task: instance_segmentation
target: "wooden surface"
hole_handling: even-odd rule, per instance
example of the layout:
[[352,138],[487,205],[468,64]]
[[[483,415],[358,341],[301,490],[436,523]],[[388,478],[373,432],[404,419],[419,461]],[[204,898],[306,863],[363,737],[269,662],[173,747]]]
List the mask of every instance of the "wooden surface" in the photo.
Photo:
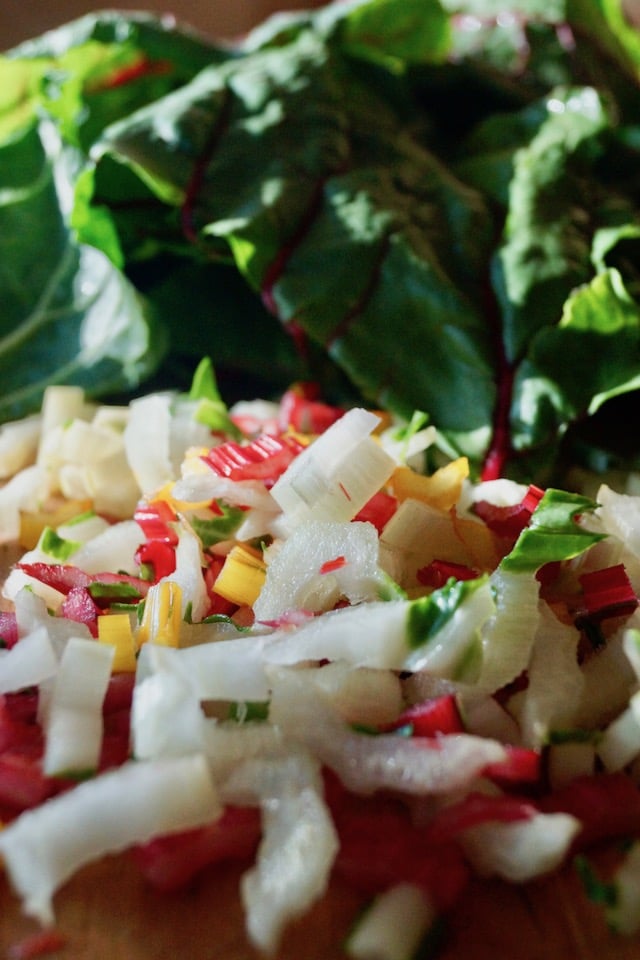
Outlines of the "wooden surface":
[[[155,893],[145,884],[126,856],[109,859],[82,871],[56,897],[58,928],[66,937],[66,946],[59,953],[60,960],[234,960],[258,960],[258,954],[246,943],[244,921],[237,886],[242,871],[236,864],[206,874],[186,892],[169,895]],[[558,877],[545,879],[525,888],[510,887],[498,882],[474,883],[450,918],[449,933],[437,957],[442,960],[639,960],[640,938],[622,939],[608,932],[599,908],[586,901],[574,870],[567,869]],[[345,956],[341,946],[362,901],[354,892],[336,884],[306,919],[290,926],[276,960],[338,960]],[[0,957],[8,957],[11,946],[38,929],[21,915],[18,904],[4,883],[0,891]]]

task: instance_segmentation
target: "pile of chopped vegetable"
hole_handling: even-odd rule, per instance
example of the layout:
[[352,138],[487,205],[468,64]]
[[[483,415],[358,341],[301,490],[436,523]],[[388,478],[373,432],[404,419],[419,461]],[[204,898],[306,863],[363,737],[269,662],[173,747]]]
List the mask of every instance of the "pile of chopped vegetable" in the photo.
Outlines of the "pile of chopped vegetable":
[[262,952],[274,953],[289,922],[311,910],[336,876],[372,899],[345,946],[351,958],[409,956],[458,900],[473,876],[496,876],[520,885],[576,859],[589,874],[588,850],[600,840],[629,840],[628,850],[606,887],[608,920],[618,930],[634,934],[640,919],[640,499],[602,485],[596,498],[499,479],[474,483],[467,459],[442,457],[437,431],[420,417],[405,421],[360,407],[327,405],[310,384],[296,383],[278,400],[223,404],[210,361],[199,365],[190,393],[153,392],[121,407],[91,404],[79,387],[49,387],[40,415],[7,424],[0,432],[0,459],[7,481],[0,490],[0,530],[22,550],[4,581],[0,663],[0,850],[9,878],[27,913],[46,926],[55,923],[53,896],[80,867],[108,853],[132,850],[137,869],[162,890],[176,889],[204,869],[234,859],[247,864],[241,885],[248,939]]

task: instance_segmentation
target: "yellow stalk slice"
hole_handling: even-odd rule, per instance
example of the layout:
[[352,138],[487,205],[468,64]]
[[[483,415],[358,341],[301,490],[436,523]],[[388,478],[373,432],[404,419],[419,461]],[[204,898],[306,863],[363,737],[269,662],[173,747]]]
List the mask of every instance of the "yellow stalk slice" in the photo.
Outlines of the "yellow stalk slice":
[[130,615],[125,613],[117,614],[104,614],[98,617],[98,639],[100,643],[109,644],[115,647],[114,657],[112,667],[112,672],[134,672],[136,668],[136,644],[132,629]]
[[469,465],[467,457],[461,457],[438,469],[430,477],[419,474],[407,467],[403,466],[397,467],[389,481],[392,492],[400,502],[408,498],[419,500],[437,509],[448,511],[456,504],[460,496],[463,482],[469,474]]
[[137,639],[139,646],[147,642],[174,647],[179,646],[182,617],[181,611],[182,591],[180,586],[172,581],[163,581],[150,587],[146,598],[143,618],[137,632]]
[[253,605],[263,586],[266,574],[266,566],[260,553],[245,545],[239,544],[232,548],[226,559],[221,571],[215,582],[214,588],[217,593],[231,602],[241,605]]

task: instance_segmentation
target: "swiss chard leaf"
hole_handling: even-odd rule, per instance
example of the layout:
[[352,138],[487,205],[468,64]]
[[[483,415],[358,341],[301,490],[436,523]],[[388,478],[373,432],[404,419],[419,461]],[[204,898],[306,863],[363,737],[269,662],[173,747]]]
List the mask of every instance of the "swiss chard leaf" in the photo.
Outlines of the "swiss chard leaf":
[[[561,408],[565,421],[572,421],[596,412],[604,402],[631,388],[640,389],[640,304],[629,296],[618,270],[609,270],[599,274],[588,284],[578,289],[568,298],[560,325],[541,331],[536,338],[529,355],[528,374],[531,379],[556,384],[555,390],[562,391]],[[567,357],[572,359],[569,367],[566,362]]]
[[[509,5],[483,0],[353,0],[303,13],[276,16],[233,48],[223,48],[149,15],[92,14],[15,50],[0,63],[0,170],[3,234],[2,297],[7,299],[5,346],[26,340],[33,312],[46,304],[40,336],[11,358],[7,387],[24,386],[0,414],[35,406],[44,383],[69,376],[90,379],[96,391],[131,386],[156,370],[161,338],[150,330],[137,291],[151,307],[172,347],[156,382],[166,382],[187,361],[208,355],[238,391],[280,390],[289,380],[311,375],[405,415],[424,409],[450,449],[469,455],[473,469],[543,481],[562,453],[599,449],[612,433],[610,407],[637,394],[637,265],[640,41],[623,19],[621,0],[515,0]],[[122,320],[117,348],[101,346],[89,363],[79,337],[91,310],[73,294],[88,284],[101,290],[107,280],[123,294],[114,315]],[[26,151],[27,127],[41,144],[51,128],[71,163],[64,176]],[[296,352],[291,334],[304,343],[314,366]]]
[[0,408],[1,418],[16,417],[37,406],[47,383],[73,383],[86,387],[91,397],[109,390],[125,390],[152,372],[164,345],[161,334],[155,332],[147,310],[128,281],[99,250],[76,243],[63,214],[65,203],[60,194],[73,193],[68,178],[70,162],[52,127],[45,142],[41,139],[42,129],[30,125],[0,150],[0,174],[5,185],[0,197],[0,284],[4,293],[0,315],[0,374],[3,386]]
[[[153,178],[159,191],[179,190],[202,238],[218,254],[221,239],[228,245],[240,270],[285,325],[300,327],[335,359],[368,399],[410,414],[415,407],[426,407],[450,438],[479,456],[487,442],[495,396],[491,335],[482,316],[481,299],[492,228],[491,214],[478,193],[453,178],[435,156],[416,141],[405,124],[371,86],[361,85],[344,58],[314,33],[304,32],[284,50],[263,49],[251,57],[203,72],[190,86],[105,132],[104,146]],[[388,330],[403,331],[390,346]]]
[[0,260],[1,318],[0,369],[3,379],[0,419],[18,416],[37,408],[48,383],[74,383],[85,387],[91,396],[134,389],[154,372],[167,346],[166,332],[153,322],[151,310],[122,272],[126,259],[111,208],[94,204],[93,161],[88,157],[94,141],[106,124],[189,80],[204,65],[231,55],[150,15],[106,13],[84,17],[10,51],[0,62]]
[[515,154],[504,240],[497,258],[498,285],[503,315],[503,337],[507,359],[512,363],[520,359],[535,331],[561,315],[564,302],[573,288],[592,275],[591,253],[592,216],[589,208],[599,199],[591,172],[594,154],[600,153],[598,137],[610,125],[606,109],[595,90],[584,89],[559,91],[547,99],[547,118],[528,145]]

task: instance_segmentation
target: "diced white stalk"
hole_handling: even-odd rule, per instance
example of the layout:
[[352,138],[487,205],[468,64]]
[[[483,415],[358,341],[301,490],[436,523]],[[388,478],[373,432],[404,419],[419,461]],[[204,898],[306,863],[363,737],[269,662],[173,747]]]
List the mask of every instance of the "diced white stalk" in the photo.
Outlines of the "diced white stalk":
[[66,645],[72,637],[91,639],[91,634],[87,625],[69,620],[63,617],[51,616],[44,600],[27,588],[19,591],[14,600],[16,620],[20,637],[24,636],[39,627],[44,628],[52,644],[59,659]]
[[581,697],[574,716],[574,725],[592,729],[609,722],[610,718],[625,709],[636,688],[637,682],[636,674],[623,649],[623,634],[619,633],[609,639],[608,643],[593,656],[589,657],[582,666],[584,684]]
[[90,420],[94,410],[94,406],[86,402],[84,391],[81,387],[55,385],[46,388],[44,393],[41,412],[42,420],[41,439],[38,454],[38,462],[45,464],[51,458],[55,463],[57,459],[61,433],[65,426],[77,419]]
[[205,729],[204,747],[215,781],[221,783],[225,782],[242,763],[254,759],[266,761],[284,758],[291,750],[291,745],[285,742],[280,730],[269,723],[258,722],[240,724],[234,721],[219,722],[207,717]]
[[192,686],[179,674],[165,670],[146,677],[135,685],[133,696],[131,716],[131,732],[133,755],[139,759],[149,759],[165,756],[178,756],[186,753],[203,752],[205,724],[205,718],[198,698],[194,695]]
[[102,455],[93,459],[67,463],[61,466],[59,473],[59,480],[62,493],[70,499],[91,499],[96,510],[114,518],[126,518],[131,516],[140,497],[141,492],[127,461],[122,441],[119,439],[118,445],[110,451],[106,448],[102,451]]
[[539,583],[530,574],[508,573],[498,570],[491,576],[491,583],[495,593],[495,615],[483,631],[483,661],[478,683],[481,688],[492,692],[511,682],[527,667],[536,632],[540,621],[539,604]]
[[258,508],[249,508],[244,511],[243,519],[235,533],[235,539],[240,542],[245,542],[262,538],[279,536],[281,532],[279,528],[281,517],[279,509],[266,510]]
[[421,943],[436,919],[436,912],[422,889],[410,883],[399,883],[378,896],[360,918],[345,945],[346,954],[354,960],[408,960],[417,955]]
[[[265,583],[254,606],[256,620],[274,620],[289,610],[302,610],[318,612],[331,609],[341,597],[346,597],[352,604],[377,598],[380,584],[380,572],[378,566],[378,536],[373,524],[357,522],[312,522],[299,525],[284,542],[274,555],[266,552],[267,569]],[[345,563],[334,570],[322,572],[324,564],[342,557]]]
[[129,407],[126,405],[105,404],[98,406],[93,414],[92,423],[97,427],[103,429],[107,429],[115,433],[122,435],[126,427],[129,415]]
[[80,419],[74,419],[64,430],[61,436],[61,444],[56,453],[64,463],[79,464],[85,463],[90,464],[98,463],[105,458],[109,458],[115,453],[119,452],[122,447],[122,437],[110,430],[99,428],[94,424]]
[[404,704],[401,681],[395,671],[382,670],[366,667],[352,667],[342,661],[335,661],[319,667],[307,667],[306,674],[321,690],[344,721],[348,723],[357,723],[372,727],[393,722],[402,711]]
[[[18,596],[21,592],[31,592],[45,603],[49,610],[56,612],[65,599],[64,594],[23,570],[14,567],[9,573],[3,584],[3,596],[15,603]],[[34,550],[21,558],[21,562],[51,562],[52,557],[45,557],[40,550]]]
[[134,479],[124,455],[124,451],[120,450],[111,457],[102,460],[99,469],[88,470],[87,485],[94,508],[102,514],[115,520],[129,518],[134,512],[140,497],[140,491]]
[[638,679],[640,680],[640,629],[636,628],[629,628],[624,631],[622,640],[623,650],[633,669]]
[[222,477],[203,465],[205,473],[198,472],[185,476],[174,484],[172,492],[175,499],[187,503],[200,503],[219,498],[228,504],[258,509],[273,515],[279,513],[279,508],[262,482],[255,480],[237,481]]
[[584,676],[578,662],[577,648],[580,635],[574,625],[562,623],[545,604],[540,612],[540,625],[537,631],[529,668],[529,683],[522,699],[519,717],[523,741],[526,746],[539,747],[544,743],[550,730],[574,727],[575,713],[584,689]]
[[408,638],[416,644],[415,648],[405,659],[403,669],[415,671],[425,670],[432,674],[463,680],[476,680],[482,657],[482,651],[480,639],[482,630],[490,620],[495,612],[493,595],[489,581],[474,588],[459,605],[436,634],[424,643],[419,643],[420,637]]
[[120,571],[135,575],[139,571],[133,557],[143,538],[139,525],[133,520],[123,520],[110,526],[77,549],[72,556],[71,562],[89,574],[95,574],[107,571]]
[[407,498],[399,506],[382,531],[380,538],[380,561],[386,572],[406,588],[416,583],[416,571],[430,563],[435,559],[464,564],[469,564],[469,554],[456,532],[448,514],[414,498]]
[[30,465],[34,462],[38,448],[42,423],[42,418],[38,413],[20,420],[6,423],[0,427],[0,479],[7,479]]
[[370,793],[382,789],[397,790],[411,794],[441,795],[466,788],[479,776],[486,765],[504,760],[506,756],[504,747],[497,742],[464,734],[442,737],[437,744],[427,747],[412,738],[403,739],[389,735],[371,737],[366,734],[352,733],[346,728],[332,745],[326,742],[316,745],[317,752],[338,775],[347,786],[359,793]]
[[640,694],[636,693],[631,699],[627,708],[614,720],[604,730],[598,742],[597,753],[608,772],[620,771],[640,754]]
[[407,639],[407,629],[408,603],[404,601],[373,602],[353,607],[345,607],[308,620],[294,631],[285,629],[274,632],[265,648],[264,655],[266,661],[286,665],[291,665],[310,660],[343,660],[354,666],[368,666],[386,669],[402,669],[408,652]]
[[43,494],[47,492],[46,484],[42,469],[37,464],[24,469],[10,479],[0,487],[0,543],[12,543],[18,540],[20,532],[20,510],[31,510],[35,508]]
[[38,685],[56,674],[58,663],[53,645],[44,626],[39,626],[22,638],[8,651],[4,652],[0,659],[0,694],[16,691]]
[[0,851],[12,886],[22,898],[25,912],[45,924],[54,922],[52,900],[54,893],[81,867],[107,854],[118,852],[159,835],[196,827],[215,820],[221,814],[221,803],[212,781],[206,760],[199,754],[179,758],[145,762],[133,761],[81,784],[22,814],[0,833]]
[[397,424],[383,431],[380,435],[380,442],[387,453],[394,458],[398,464],[405,464],[415,459],[418,455],[423,453],[437,441],[437,429],[432,425],[423,428],[414,433],[407,439],[402,437],[398,439],[398,426]]
[[537,813],[525,821],[489,823],[470,828],[463,833],[460,840],[467,856],[478,874],[483,877],[495,875],[514,883],[523,883],[556,869],[564,860],[573,839],[580,829],[580,821],[571,815],[560,813],[547,814]]
[[303,744],[324,763],[335,771],[346,786],[358,793],[370,793],[380,789],[393,789],[412,794],[429,794],[440,795],[467,787],[481,772],[487,764],[504,760],[506,756],[505,748],[497,742],[464,734],[440,737],[434,745],[426,745],[419,740],[388,735],[371,736],[354,732],[338,715],[327,700],[303,671],[281,668],[271,670],[272,694],[269,718],[291,739]]
[[280,506],[291,526],[308,519],[350,521],[389,478],[397,464],[369,435],[380,421],[377,416],[360,408],[354,408],[346,413],[297,456],[271,489],[271,495]]
[[474,689],[463,692],[459,699],[464,719],[465,730],[475,735],[499,740],[503,743],[510,744],[519,744],[521,739],[518,725],[508,710],[491,695],[485,695],[478,697]]
[[81,639],[73,638],[68,643],[60,661],[49,703],[45,735],[44,772],[48,775],[57,775],[92,772],[97,769],[102,745],[103,725],[102,706],[110,677],[114,651],[112,646]]
[[98,514],[91,512],[80,519],[74,520],[60,524],[57,528],[57,532],[60,537],[80,543],[86,543],[106,531],[111,524]]
[[615,893],[615,900],[606,910],[606,915],[609,926],[620,934],[631,935],[637,932],[640,927],[640,843],[636,840],[627,852],[621,865],[616,869],[611,880]]
[[480,501],[486,501],[493,505],[502,507],[515,506],[521,502],[527,491],[527,486],[505,478],[501,478],[497,480],[485,481],[471,485],[468,489],[468,495],[471,503],[476,503]]
[[275,631],[265,646],[264,655],[265,661],[287,665],[316,660],[343,660],[352,665],[401,670],[426,670],[434,674],[455,678],[469,665],[473,666],[475,646],[479,646],[479,630],[493,611],[493,602],[488,584],[480,584],[469,594],[433,637],[421,643],[419,616],[414,616],[415,608],[410,601],[375,601],[331,611],[302,623],[296,630],[284,629]]
[[181,464],[189,448],[206,448],[212,445],[212,437],[210,427],[196,419],[196,413],[199,403],[177,394],[173,399],[171,407],[171,416],[169,428],[169,456],[172,466],[172,474],[174,478],[178,476]]
[[124,441],[127,459],[142,493],[151,493],[173,479],[173,467],[170,456],[171,393],[165,394],[151,394],[133,401],[130,405],[128,422],[124,432]]
[[234,639],[180,649],[145,643],[141,649],[138,665],[142,677],[158,671],[167,671],[181,677],[199,700],[266,701],[269,695],[269,688],[263,664],[263,639],[256,637],[239,636]]
[[598,490],[596,499],[599,505],[597,512],[597,518],[602,528],[606,533],[611,534],[624,543],[627,549],[637,557],[640,557],[640,497],[615,492],[604,483]]
[[124,434],[124,441],[127,459],[142,493],[150,494],[178,476],[181,462],[189,447],[209,445],[211,437],[209,429],[194,419],[194,404],[181,402],[175,393],[167,392],[146,395],[132,402],[129,407],[129,415]]
[[339,844],[335,828],[323,797],[323,789],[319,765],[304,753],[293,752],[285,758],[248,760],[236,769],[225,786],[224,795],[239,803],[259,802],[261,808],[263,833],[255,864],[242,878],[241,889],[247,920],[247,928],[250,939],[260,950],[274,954],[285,926],[292,920],[304,914],[327,889],[330,873]]
[[180,521],[176,526],[178,537],[178,542],[175,553],[176,566],[173,572],[162,579],[159,583],[170,581],[177,584],[181,588],[182,604],[181,614],[184,619],[188,609],[193,622],[198,622],[205,616],[209,602],[202,570],[202,551],[201,542],[191,527],[184,521]]
[[569,742],[553,744],[547,749],[547,774],[550,785],[553,790],[562,788],[578,777],[593,774],[595,768],[596,754],[595,745],[591,742]]
[[211,717],[206,717],[192,687],[176,674],[163,671],[146,677],[134,688],[131,724],[133,755],[140,760],[183,755],[196,752],[207,755],[214,780],[222,781],[242,762],[253,757],[283,755],[283,746],[281,732],[268,723],[254,723],[220,722]]

